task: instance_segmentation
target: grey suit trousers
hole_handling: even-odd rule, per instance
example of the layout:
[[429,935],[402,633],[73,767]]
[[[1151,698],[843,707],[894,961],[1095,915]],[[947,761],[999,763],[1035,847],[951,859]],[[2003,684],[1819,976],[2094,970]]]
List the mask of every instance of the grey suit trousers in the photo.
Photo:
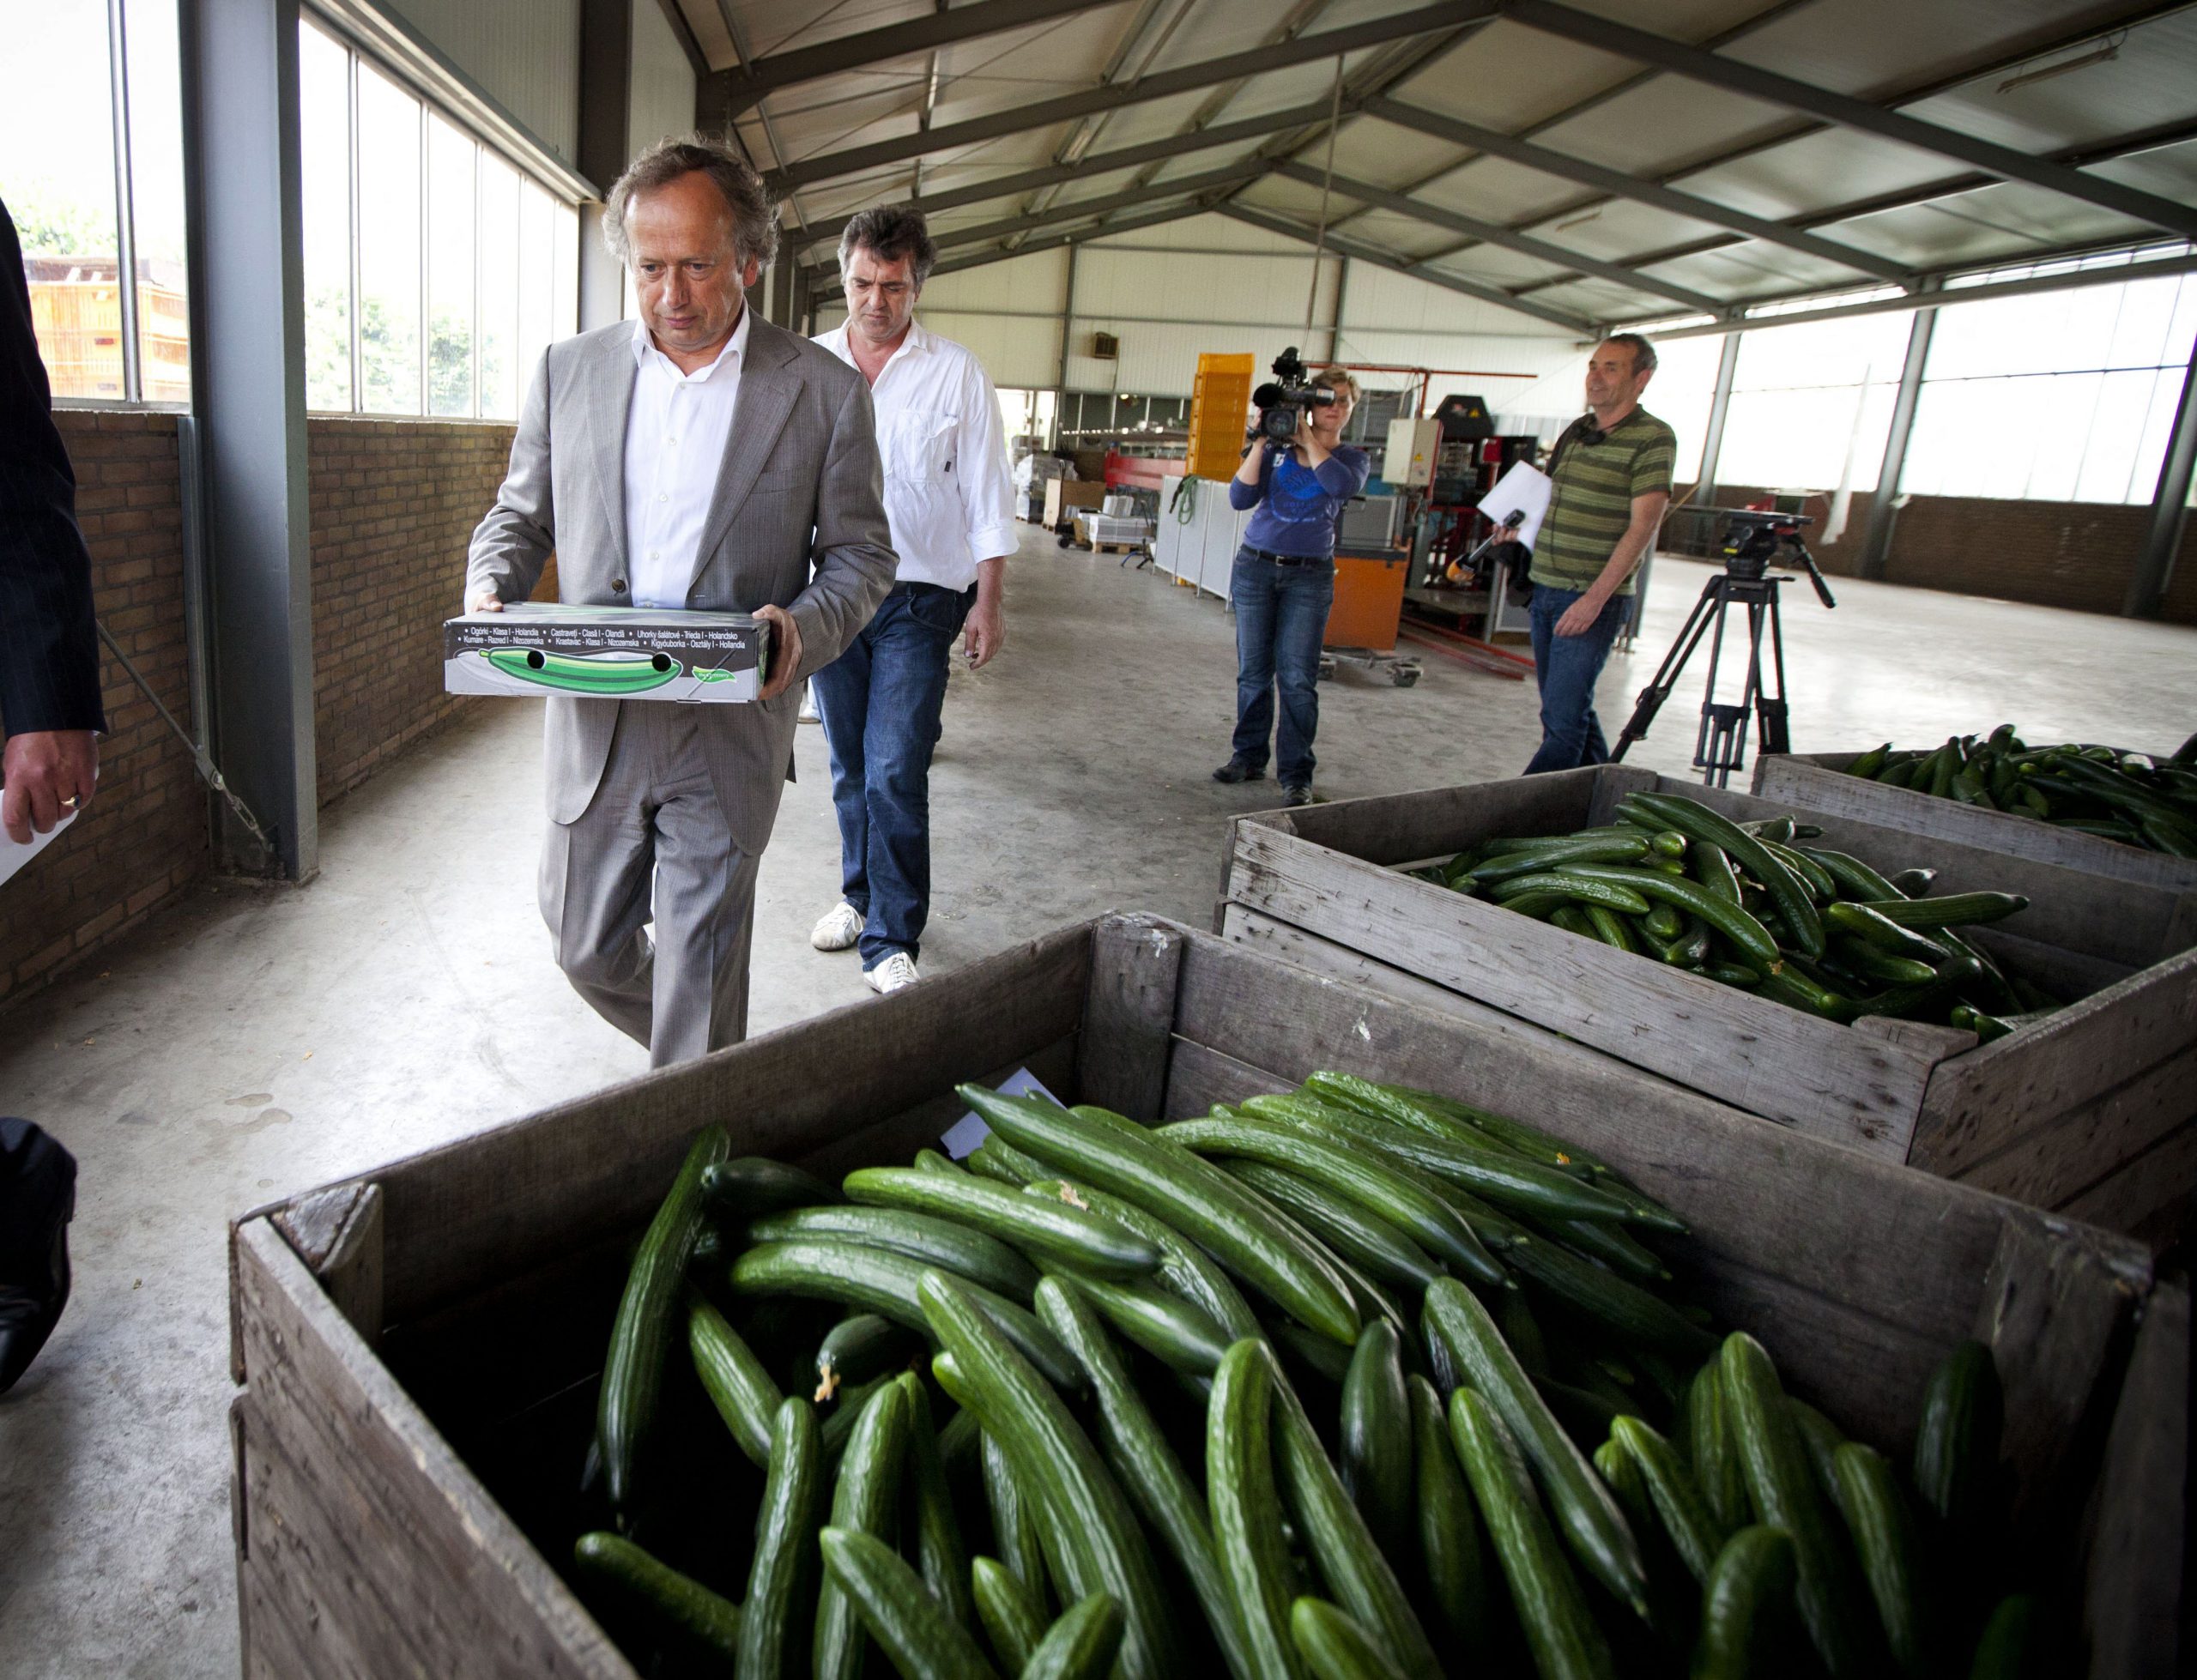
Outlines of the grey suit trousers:
[[604,774],[592,800],[573,822],[549,824],[540,867],[540,902],[558,963],[581,996],[608,1020],[649,1048],[651,1067],[663,1067],[738,1042],[745,1036],[754,904],[763,834],[753,855],[736,845],[712,783],[698,728],[702,706],[630,701],[621,705]]

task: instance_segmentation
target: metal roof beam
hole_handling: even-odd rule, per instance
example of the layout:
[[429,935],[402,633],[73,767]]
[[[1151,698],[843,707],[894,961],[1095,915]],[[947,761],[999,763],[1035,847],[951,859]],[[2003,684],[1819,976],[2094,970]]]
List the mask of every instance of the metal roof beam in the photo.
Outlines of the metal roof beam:
[[1897,262],[1633,176],[1496,131],[1382,96],[1365,100],[1363,109],[1368,115],[1603,191],[1801,252],[1882,279],[1905,283],[1910,270]]
[[697,122],[705,129],[725,125],[779,88],[845,72],[948,45],[1022,27],[1092,9],[1091,0],[975,0],[974,3],[760,58],[739,69],[716,72],[697,86]]
[[[1529,301],[1521,301],[1498,288],[1429,270],[1395,256],[1358,241],[1329,238],[1324,241],[1325,251],[1551,323],[1588,338],[1594,335],[1595,325],[1582,317]],[[1318,242],[1315,230],[1237,202],[1225,201],[1213,207],[1220,214],[1264,230],[1312,245]]]
[[[1476,241],[1504,247],[1540,260],[1713,313],[1724,309],[1727,301],[1504,227],[1339,174],[1332,181],[1333,189],[1364,202],[1465,235]],[[1293,161],[1276,165],[1273,172],[1310,186],[1320,186],[1326,178],[1322,171]]]
[[835,151],[786,165],[766,178],[768,186],[782,193],[793,188],[1016,133],[1053,126],[1075,118],[1153,100],[1407,37],[1445,30],[1488,16],[1498,9],[1499,0],[1442,0],[1343,28],[1326,30],[1144,76],[1133,82],[1098,87],[895,139]]
[[1835,124],[1961,160],[2001,178],[2024,181],[2192,239],[2197,239],[2197,206],[2184,205],[1860,100],[1565,6],[1554,0],[1506,0],[1504,16],[1528,27],[1657,66],[1674,74],[1770,103],[1810,113]]
[[[1245,139],[1257,138],[1325,117],[1328,104],[1324,100],[1210,129],[1174,135],[1101,154],[1087,154],[1078,162],[1050,165],[961,188],[904,201],[907,207],[929,215],[1148,162],[1165,160]],[[802,245],[837,239],[852,216],[831,217],[790,231],[789,239]]]
[[[1183,220],[1204,213],[1212,207],[1207,196],[1201,196],[1142,215],[1121,219],[1096,227],[1050,233],[1029,240],[1015,250],[1001,247],[941,262],[932,269],[930,280],[1066,246],[1072,246]],[[821,299],[842,296],[843,287],[835,279],[820,283],[813,294]]]

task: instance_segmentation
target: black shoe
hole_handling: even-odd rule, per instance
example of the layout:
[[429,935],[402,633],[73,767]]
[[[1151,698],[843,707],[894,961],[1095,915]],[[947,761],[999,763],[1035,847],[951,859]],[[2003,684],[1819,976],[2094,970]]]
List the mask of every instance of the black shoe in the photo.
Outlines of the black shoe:
[[64,1149],[34,1126],[13,1119],[0,1121],[0,1395],[12,1387],[45,1345],[64,1308],[71,1284],[65,1228],[74,1212],[75,1162]]
[[1232,784],[1264,779],[1266,771],[1263,766],[1252,764],[1232,757],[1229,762],[1213,771],[1213,779],[1220,783]]
[[1298,807],[1308,805],[1315,801],[1313,793],[1310,784],[1286,784],[1283,790],[1285,807]]

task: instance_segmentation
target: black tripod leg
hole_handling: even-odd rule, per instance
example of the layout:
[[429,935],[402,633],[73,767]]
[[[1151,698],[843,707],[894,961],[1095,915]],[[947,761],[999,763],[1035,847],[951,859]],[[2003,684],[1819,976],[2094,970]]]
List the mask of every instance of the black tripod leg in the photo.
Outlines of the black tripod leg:
[[1677,638],[1649,685],[1639,692],[1633,713],[1624,728],[1610,756],[1613,763],[1622,759],[1632,741],[1645,738],[1653,721],[1670,693],[1692,651],[1712,620],[1717,624],[1721,634],[1725,578],[1721,575],[1710,577]]
[[1782,625],[1777,594],[1772,593],[1767,604],[1775,693],[1764,685],[1758,702],[1762,752],[1783,754],[1789,752],[1788,718],[1782,647]]

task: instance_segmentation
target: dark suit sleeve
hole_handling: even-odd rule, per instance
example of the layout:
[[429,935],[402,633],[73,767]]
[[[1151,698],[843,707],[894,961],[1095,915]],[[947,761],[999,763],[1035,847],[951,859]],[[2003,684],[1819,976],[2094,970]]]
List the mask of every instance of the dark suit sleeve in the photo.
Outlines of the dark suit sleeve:
[[0,204],[0,735],[51,730],[104,728],[89,555],[74,516],[75,479],[65,446],[51,415],[50,388],[33,334],[28,292],[17,234],[3,203]]

